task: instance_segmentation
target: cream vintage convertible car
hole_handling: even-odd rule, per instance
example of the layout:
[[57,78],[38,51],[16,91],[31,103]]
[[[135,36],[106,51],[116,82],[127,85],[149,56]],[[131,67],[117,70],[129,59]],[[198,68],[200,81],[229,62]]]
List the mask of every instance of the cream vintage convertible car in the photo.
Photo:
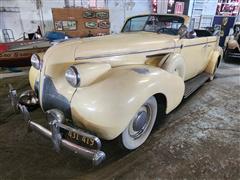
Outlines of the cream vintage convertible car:
[[[188,32],[187,27],[190,19],[186,16],[150,14],[132,17],[127,20],[120,34],[75,40],[60,43],[48,49],[45,54],[33,55],[31,60],[32,64],[29,75],[30,83],[33,90],[25,92],[18,97],[15,89],[10,86],[10,94],[12,105],[24,114],[24,118],[28,123],[28,127],[52,139],[54,146],[57,151],[64,147],[92,161],[96,165],[104,160],[105,154],[101,149],[101,139],[108,140],[117,139],[125,149],[132,150],[143,144],[148,137],[155,124],[161,121],[161,115],[170,113],[181,103],[182,99],[187,97],[206,81],[212,79],[222,57],[222,50],[218,45],[218,36],[197,37],[196,33]],[[49,123],[50,130],[31,120],[28,108],[39,102]]]

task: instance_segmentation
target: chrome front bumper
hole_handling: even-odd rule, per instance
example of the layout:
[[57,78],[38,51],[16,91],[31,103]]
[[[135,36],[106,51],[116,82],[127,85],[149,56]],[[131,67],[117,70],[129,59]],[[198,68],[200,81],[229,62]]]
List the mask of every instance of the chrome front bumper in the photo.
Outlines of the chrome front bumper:
[[[100,150],[101,148],[101,142],[99,138],[93,135],[79,129],[76,129],[66,125],[60,122],[56,119],[52,119],[49,123],[50,127],[51,130],[50,130],[31,120],[30,114],[26,106],[19,103],[19,99],[17,95],[17,91],[10,85],[9,86],[9,97],[11,101],[11,104],[15,111],[15,112],[19,112],[18,111],[22,114],[24,119],[27,124],[28,129],[31,130],[35,131],[52,140],[54,147],[54,148],[58,153],[61,147],[63,147],[75,153],[76,153],[85,158],[92,161],[93,165],[98,165],[104,160],[106,156],[104,152]],[[97,149],[92,149],[84,147],[69,141],[63,138],[61,133],[60,132],[60,128],[63,129],[73,132],[74,132],[84,137],[91,139],[95,141],[97,145]]]

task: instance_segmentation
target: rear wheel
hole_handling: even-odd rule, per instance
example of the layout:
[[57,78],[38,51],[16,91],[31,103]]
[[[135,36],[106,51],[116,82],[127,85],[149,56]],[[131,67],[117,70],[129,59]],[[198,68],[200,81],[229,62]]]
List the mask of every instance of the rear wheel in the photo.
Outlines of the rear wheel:
[[134,117],[130,122],[128,126],[123,132],[121,135],[120,142],[122,146],[126,149],[131,150],[135,149],[144,143],[150,134],[154,126],[157,115],[157,102],[154,96],[152,96],[142,105],[136,113]]
[[221,57],[219,57],[217,63],[215,65],[213,72],[210,77],[209,80],[210,81],[212,81],[214,79],[216,71],[220,63]]

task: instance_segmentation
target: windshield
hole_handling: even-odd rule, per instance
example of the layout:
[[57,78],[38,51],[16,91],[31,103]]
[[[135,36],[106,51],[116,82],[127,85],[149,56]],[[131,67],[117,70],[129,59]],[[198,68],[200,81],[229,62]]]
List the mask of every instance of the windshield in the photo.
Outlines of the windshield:
[[178,30],[180,27],[184,22],[184,18],[179,16],[163,15],[148,15],[144,16],[137,16],[129,19],[125,24],[122,30],[122,32],[134,32],[139,31],[156,32],[174,35],[177,35],[178,31]]

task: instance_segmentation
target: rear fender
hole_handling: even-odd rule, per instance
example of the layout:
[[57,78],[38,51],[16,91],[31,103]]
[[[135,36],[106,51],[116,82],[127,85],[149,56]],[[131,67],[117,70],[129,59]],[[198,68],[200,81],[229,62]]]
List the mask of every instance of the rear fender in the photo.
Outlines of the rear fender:
[[213,52],[210,59],[206,69],[205,68],[205,72],[209,73],[209,74],[213,75],[215,70],[215,67],[218,67],[219,63],[220,63],[221,59],[223,56],[223,51],[221,47],[219,47],[214,51]]
[[178,76],[167,72],[160,68],[146,65],[131,65],[129,66],[124,66],[113,68],[93,84],[87,87],[78,88],[71,101],[71,108],[73,121],[77,124],[83,125],[88,129],[96,133],[100,137],[108,140],[113,139],[123,132],[137,111],[148,98],[158,93],[161,93],[165,95],[167,102],[166,113],[168,113],[174,109],[181,101],[184,93],[184,81]]

